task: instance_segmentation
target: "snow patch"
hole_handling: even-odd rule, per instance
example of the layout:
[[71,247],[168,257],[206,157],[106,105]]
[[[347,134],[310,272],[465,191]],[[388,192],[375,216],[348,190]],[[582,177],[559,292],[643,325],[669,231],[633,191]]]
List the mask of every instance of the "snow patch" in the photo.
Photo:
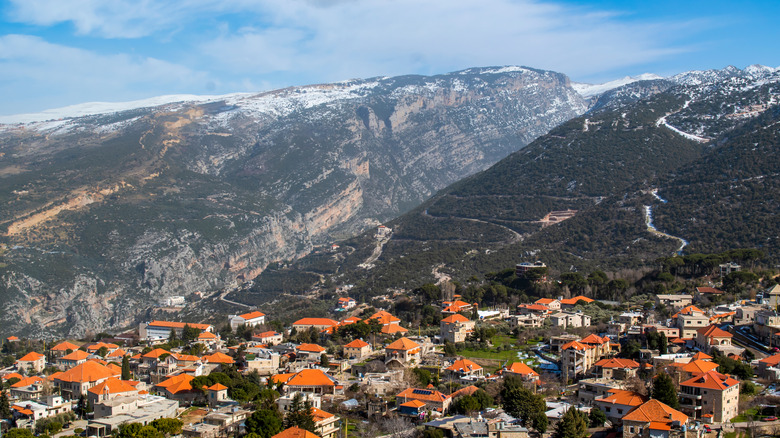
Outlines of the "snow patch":
[[663,77],[650,73],[646,73],[638,76],[628,76],[601,84],[592,84],[572,82],[571,84],[572,88],[585,98],[591,97],[602,94],[613,89],[639,81],[664,79]]

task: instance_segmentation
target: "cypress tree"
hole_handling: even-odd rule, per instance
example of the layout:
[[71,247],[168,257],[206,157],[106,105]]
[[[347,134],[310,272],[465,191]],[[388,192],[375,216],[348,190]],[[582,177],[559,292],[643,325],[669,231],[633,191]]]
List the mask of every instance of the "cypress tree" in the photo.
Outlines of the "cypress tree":
[[679,409],[679,401],[677,391],[671,377],[667,374],[663,372],[658,374],[654,380],[651,397],[675,409]]
[[132,376],[131,375],[128,356],[126,355],[122,358],[121,375],[122,380],[130,380]]

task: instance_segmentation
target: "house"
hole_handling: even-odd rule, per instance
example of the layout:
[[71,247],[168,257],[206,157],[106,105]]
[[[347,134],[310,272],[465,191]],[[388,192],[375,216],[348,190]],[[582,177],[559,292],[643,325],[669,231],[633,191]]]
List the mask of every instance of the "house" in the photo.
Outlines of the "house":
[[51,348],[50,347],[50,351],[55,358],[62,357],[75,351],[79,350],[79,346],[67,341],[63,341]]
[[516,307],[518,307],[518,311],[520,315],[534,315],[539,316],[545,318],[551,314],[552,310],[545,305],[541,304],[521,304]]
[[638,325],[643,319],[643,314],[638,312],[623,312],[617,317],[617,321],[621,323],[625,324],[629,327]]
[[518,315],[511,315],[508,321],[511,329],[519,327],[524,327],[537,328],[542,327],[546,317],[534,314],[520,314]]
[[225,364],[229,365],[235,363],[235,361],[232,357],[220,352],[216,352],[210,355],[206,355],[201,358],[202,363],[215,364]]
[[220,383],[215,384],[206,388],[207,395],[207,399],[209,407],[213,408],[222,404],[230,401],[228,394],[228,388]]
[[561,308],[561,303],[559,299],[544,298],[540,298],[533,303],[536,304],[545,306],[551,310],[555,311],[556,310],[560,310]]
[[627,382],[612,379],[598,378],[589,378],[585,379],[582,379],[577,382],[577,401],[582,404],[589,405],[593,405],[595,399],[607,397],[615,390],[626,390]]
[[339,323],[337,321],[327,318],[302,318],[292,324],[292,328],[297,330],[298,332],[307,330],[311,328],[321,331],[338,325]]
[[669,438],[672,434],[672,430],[678,430],[688,422],[688,416],[655,399],[650,399],[630,412],[622,418],[623,426],[623,438],[646,437],[646,430],[651,438]]
[[36,374],[42,372],[46,365],[46,359],[45,355],[35,352],[31,352],[18,359],[15,363],[17,370],[28,372],[28,375],[30,370]]
[[470,320],[464,316],[456,313],[442,319],[440,323],[440,333],[443,340],[455,343],[464,342],[469,335],[473,332],[475,325],[475,321]]
[[424,403],[429,410],[444,413],[447,411],[452,400],[451,398],[436,390],[432,389],[425,389],[409,388],[396,395],[396,402],[399,407],[403,404],[415,400]]
[[594,399],[592,404],[606,415],[608,420],[614,424],[620,422],[625,415],[637,407],[648,401],[649,397],[628,390],[616,389],[611,389],[608,395]]
[[550,319],[553,327],[559,327],[564,329],[582,327],[589,327],[591,322],[591,317],[581,312],[561,312],[550,315]]
[[111,343],[98,342],[88,345],[85,350],[90,354],[97,355],[101,348],[105,348],[107,354],[111,353],[119,349],[118,345]]
[[214,332],[214,327],[208,324],[190,323],[179,322],[161,321],[156,320],[151,322],[139,324],[139,338],[151,342],[162,342],[168,339],[172,330],[176,333],[177,337],[181,339],[185,325],[200,331]]
[[337,306],[337,310],[344,311],[354,308],[358,305],[355,299],[348,297],[340,297],[338,300]]
[[693,305],[689,305],[680,310],[680,311],[672,316],[672,320],[675,321],[675,326],[680,329],[680,337],[685,339],[694,338],[698,329],[709,325],[709,317],[700,309]]
[[775,355],[762,359],[758,361],[758,366],[757,373],[759,377],[771,380],[780,380],[780,366],[777,365],[780,364],[780,353],[775,354]]
[[[516,265],[515,269],[515,273],[517,277],[525,278],[528,274],[530,272],[535,269],[540,269],[544,270],[547,268],[546,264],[540,261],[537,261],[533,263],[527,262],[523,262]],[[546,276],[542,276],[542,281],[546,281]]]
[[756,311],[754,318],[753,327],[753,331],[759,339],[767,342],[772,338],[775,333],[780,332],[780,315],[774,310],[765,310]]
[[343,351],[344,357],[357,359],[359,360],[365,357],[370,356],[373,352],[372,348],[370,344],[360,339],[357,339],[343,346]]
[[526,364],[522,362],[513,362],[509,367],[504,367],[502,371],[502,375],[506,376],[515,375],[520,376],[523,380],[530,381],[537,381],[539,378],[539,374]]
[[312,407],[312,414],[315,424],[315,431],[317,435],[323,438],[336,438],[340,430],[339,427],[339,417],[333,414],[324,411],[318,408]]
[[620,380],[625,380],[637,376],[637,373],[640,367],[640,364],[630,359],[614,358],[607,358],[597,361],[594,365],[594,371],[599,377]]
[[11,397],[20,400],[30,400],[38,398],[43,394],[44,388],[44,379],[37,376],[30,377],[25,377],[10,386],[10,393]]
[[695,344],[701,351],[709,352],[713,349],[722,350],[721,347],[731,347],[733,335],[721,329],[715,325],[711,325],[706,327],[701,328],[696,331]]
[[656,300],[658,304],[675,310],[683,308],[692,304],[693,300],[693,296],[685,294],[661,294],[656,296]]
[[257,342],[264,344],[273,345],[280,344],[283,340],[283,335],[275,331],[266,331],[252,336],[252,341]]
[[[603,346],[599,346],[587,344],[580,341],[573,341],[561,346],[562,374],[565,379],[573,379],[579,376],[590,373],[593,366],[602,356]],[[607,347],[610,345],[606,343]]]
[[154,389],[156,393],[168,399],[177,401],[183,403],[189,404],[203,396],[201,390],[193,387],[191,383],[195,377],[188,374],[183,373],[171,377],[155,385]]
[[699,420],[710,418],[713,422],[720,423],[727,422],[738,415],[739,393],[740,381],[712,370],[680,383],[680,409],[692,418]]
[[415,418],[419,418],[425,415],[427,406],[424,402],[417,400],[412,400],[398,405],[398,412],[400,415],[407,416]]
[[172,400],[168,400],[162,397],[145,394],[126,397],[118,397],[108,401],[98,403],[94,407],[94,419],[89,421],[86,427],[86,435],[102,438],[118,434],[119,425],[127,423],[149,424],[154,420],[162,418],[176,418],[179,402]]
[[56,365],[59,369],[64,370],[69,369],[86,362],[90,355],[86,352],[82,350],[77,349],[70,353],[57,359],[56,361]]
[[240,315],[229,315],[229,321],[231,328],[231,330],[235,332],[237,328],[243,325],[250,327],[254,327],[260,325],[265,324],[265,316],[262,312],[256,311],[251,312]]
[[285,391],[290,392],[299,392],[319,394],[332,394],[335,390],[335,379],[320,369],[305,369],[292,375],[285,382]]
[[465,302],[461,300],[457,300],[453,301],[445,301],[441,304],[443,304],[442,314],[452,314],[462,312],[472,312],[476,306],[475,304],[470,304]]
[[695,292],[694,297],[698,302],[706,298],[710,300],[716,297],[722,296],[724,293],[723,291],[712,287],[697,287]]
[[204,345],[209,348],[217,348],[221,340],[219,335],[211,332],[204,331],[199,334],[196,341]]
[[87,399],[91,406],[94,406],[98,403],[110,400],[119,397],[126,397],[140,394],[138,390],[135,386],[139,382],[130,382],[121,380],[117,378],[110,378],[93,387],[88,390]]
[[446,368],[446,371],[450,374],[462,379],[466,378],[471,379],[482,377],[484,372],[482,367],[470,360],[466,359],[461,359],[454,361],[452,365]]
[[280,354],[269,349],[259,348],[247,348],[246,363],[246,371],[256,371],[263,376],[268,376],[276,373],[280,365]]
[[296,361],[319,362],[322,354],[328,350],[323,347],[316,344],[304,343],[296,347]]
[[733,272],[737,272],[741,270],[741,266],[735,263],[731,262],[723,264],[719,265],[720,276],[721,278],[726,276]]
[[678,382],[686,381],[692,377],[714,370],[718,368],[718,364],[715,363],[708,360],[698,359],[692,359],[687,363],[674,362],[670,364],[667,370],[672,377]]
[[70,399],[77,399],[82,395],[87,396],[87,391],[91,388],[109,379],[120,375],[121,371],[118,372],[108,367],[93,361],[87,361],[59,374],[53,379],[55,386],[59,387],[62,395],[68,395]]
[[385,362],[396,361],[402,364],[419,362],[421,357],[421,349],[419,344],[405,337],[403,337],[386,346],[385,351]]
[[560,299],[561,308],[564,309],[571,308],[575,307],[578,303],[582,303],[587,304],[594,302],[596,300],[580,295],[567,299]]
[[770,308],[775,309],[780,305],[780,285],[775,285],[763,291],[761,300],[761,304],[768,305]]

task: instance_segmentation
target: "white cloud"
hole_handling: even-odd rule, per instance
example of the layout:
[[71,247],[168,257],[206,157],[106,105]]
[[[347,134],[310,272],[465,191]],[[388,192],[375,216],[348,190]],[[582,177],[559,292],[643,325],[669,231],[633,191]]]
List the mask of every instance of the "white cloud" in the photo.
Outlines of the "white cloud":
[[91,100],[121,100],[148,97],[153,94],[168,94],[194,88],[202,89],[208,81],[208,75],[183,66],[154,58],[132,56],[124,54],[104,55],[81,49],[50,43],[40,38],[26,35],[0,35],[0,94],[4,95],[3,113],[18,113]]

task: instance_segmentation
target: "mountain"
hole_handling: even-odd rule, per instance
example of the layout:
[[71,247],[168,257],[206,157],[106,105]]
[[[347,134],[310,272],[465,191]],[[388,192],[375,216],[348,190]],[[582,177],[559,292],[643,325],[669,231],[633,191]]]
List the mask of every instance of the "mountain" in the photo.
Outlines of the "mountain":
[[780,70],[752,67],[742,70],[730,67],[722,70],[684,73],[668,79],[633,82],[600,95],[589,112],[566,122],[486,170],[448,186],[415,209],[386,224],[392,231],[392,238],[380,240],[368,233],[343,243],[341,253],[308,257],[293,266],[332,275],[334,282],[356,284],[350,295],[364,299],[393,290],[410,288],[445,277],[464,280],[472,276],[501,270],[523,261],[543,260],[555,271],[634,268],[678,252],[721,251],[734,248],[760,248],[774,264],[780,259],[780,223],[775,219],[780,207],[779,173],[780,163]]
[[222,299],[227,291],[262,274],[267,267],[304,257],[319,246],[347,237],[404,213],[451,183],[482,170],[588,108],[563,74],[520,67],[473,68],[445,75],[380,78],[284,89],[265,93],[199,98],[176,96],[126,104],[93,104],[16,118],[0,126],[0,224],[0,320],[3,334],[23,331],[30,336],[79,335],[102,330],[119,330],[149,316],[172,295],[241,307]]

